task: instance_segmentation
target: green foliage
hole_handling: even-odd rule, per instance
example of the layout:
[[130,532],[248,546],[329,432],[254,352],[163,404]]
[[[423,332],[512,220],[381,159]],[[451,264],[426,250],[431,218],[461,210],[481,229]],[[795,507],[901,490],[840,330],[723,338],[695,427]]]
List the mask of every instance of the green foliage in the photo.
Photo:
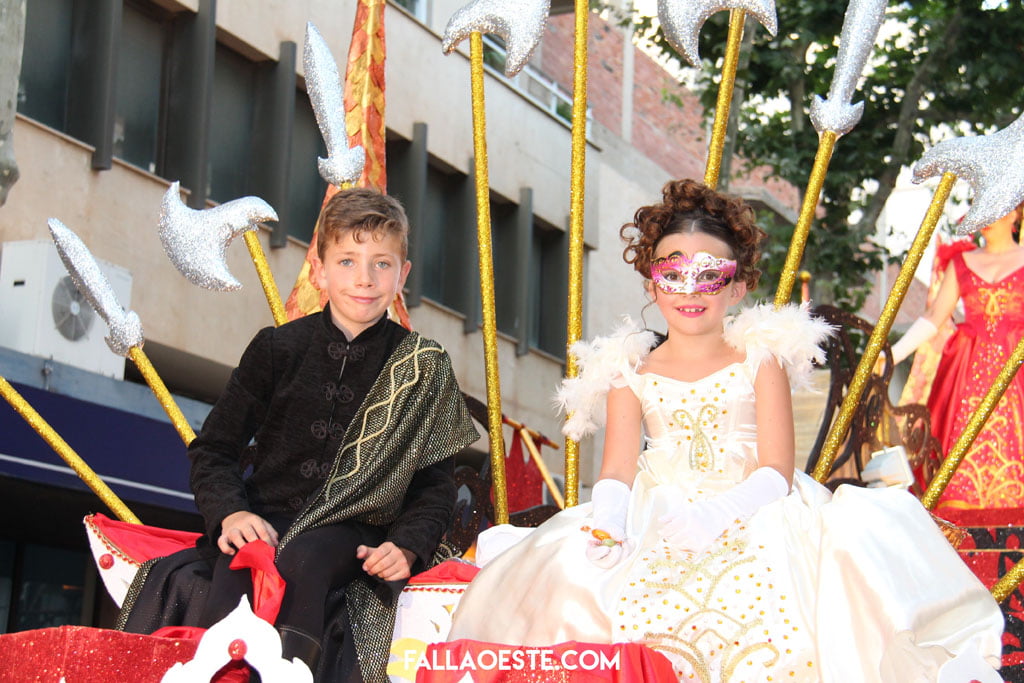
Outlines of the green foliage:
[[[871,274],[883,265],[886,255],[871,240],[879,214],[894,185],[900,168],[912,165],[931,144],[932,137],[944,124],[958,131],[988,132],[1009,125],[1020,113],[1024,95],[1024,1],[1009,0],[990,10],[981,0],[910,0],[889,6],[887,21],[853,102],[866,101],[861,122],[836,145],[823,190],[823,202],[812,228],[802,264],[814,275],[816,297],[856,312],[870,288]],[[832,0],[799,0],[777,3],[779,34],[773,38],[749,17],[746,29],[755,31],[748,65],[736,76],[746,86],[747,100],[736,114],[738,121],[736,152],[756,166],[767,165],[776,176],[805,189],[819,139],[807,116],[813,95],[826,96],[831,83],[845,6]],[[720,11],[705,24],[701,41],[702,69],[700,79],[702,101],[708,116],[713,116],[729,14]],[[767,224],[771,244],[766,256],[764,283],[775,283],[790,241],[792,226]],[[659,31],[653,32],[650,18],[632,17],[638,33],[648,35],[658,50],[680,59]],[[782,103],[769,109],[765,102]]]

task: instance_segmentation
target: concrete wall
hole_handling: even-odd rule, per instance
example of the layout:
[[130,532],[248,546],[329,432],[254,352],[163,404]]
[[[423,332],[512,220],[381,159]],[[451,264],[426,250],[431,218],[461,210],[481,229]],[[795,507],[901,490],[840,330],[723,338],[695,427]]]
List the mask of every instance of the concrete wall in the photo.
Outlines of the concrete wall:
[[[245,287],[240,292],[220,293],[197,289],[178,274],[163,254],[156,232],[160,200],[170,182],[118,161],[110,171],[92,171],[88,146],[27,119],[18,118],[14,139],[22,176],[0,213],[0,240],[49,239],[45,219],[56,216],[79,234],[97,257],[130,268],[134,277],[132,307],[141,317],[155,366],[179,385],[221,383],[256,330],[273,321],[242,239],[229,247],[229,266]],[[659,200],[661,186],[672,177],[703,175],[705,142],[696,98],[679,87],[651,59],[628,44],[623,33],[592,14],[589,100],[595,115],[587,151],[585,222],[588,248],[585,275],[584,336],[607,333],[624,313],[638,317],[645,303],[640,276],[622,262],[618,231],[639,206]],[[411,139],[413,123],[427,122],[429,155],[444,164],[467,173],[473,152],[467,43],[449,57],[440,52],[440,33],[462,0],[428,0],[426,24],[392,4],[387,6],[387,124],[392,133]],[[516,200],[522,187],[533,187],[533,212],[559,229],[568,226],[570,195],[570,131],[566,124],[521,95],[504,79],[489,72],[485,78],[491,190]],[[276,59],[281,41],[295,41],[301,54],[307,20],[317,25],[338,61],[345,64],[355,7],[353,0],[218,0],[217,11],[218,39],[252,59]],[[499,344],[503,412],[559,441],[560,418],[551,411],[551,396],[563,373],[562,361],[537,350],[517,357],[514,340],[502,337]],[[414,327],[448,347],[463,389],[483,400],[486,395],[481,334],[463,332],[463,318],[428,300],[410,312]],[[535,64],[571,91],[572,16],[551,17]],[[282,297],[289,293],[305,256],[306,245],[291,239],[285,248],[270,249],[266,230],[260,236]],[[599,468],[599,438],[583,444],[581,481],[590,484]],[[746,180],[777,194],[781,202],[796,205],[797,190],[753,174]],[[686,99],[683,110],[661,100],[665,87],[676,87]],[[195,11],[199,1],[159,0],[162,6]],[[544,449],[553,470],[562,472],[562,453]],[[653,308],[647,322],[661,328]]]

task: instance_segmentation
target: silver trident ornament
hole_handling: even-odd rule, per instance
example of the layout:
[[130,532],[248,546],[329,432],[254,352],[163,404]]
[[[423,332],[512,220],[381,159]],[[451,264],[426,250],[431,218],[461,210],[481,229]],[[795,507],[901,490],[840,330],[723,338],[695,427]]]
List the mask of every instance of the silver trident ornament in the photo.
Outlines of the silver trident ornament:
[[450,19],[444,33],[441,47],[446,55],[452,52],[459,43],[474,32],[496,34],[505,41],[506,51],[505,75],[509,77],[516,75],[526,64],[542,38],[544,28],[550,9],[550,0],[475,0],[457,11]]
[[963,137],[941,142],[926,152],[913,168],[913,181],[919,183],[931,176],[951,173],[967,181],[973,190],[971,207],[958,226],[957,232],[962,235],[970,234],[990,224],[1009,213],[1024,200],[1024,164],[1020,163],[1024,155],[1024,114],[1006,128],[985,136]]
[[846,11],[833,78],[826,100],[816,95],[811,105],[810,118],[819,135],[827,129],[843,136],[854,128],[861,119],[865,103],[850,104],[866,62],[873,49],[886,10],[886,0],[851,0]]

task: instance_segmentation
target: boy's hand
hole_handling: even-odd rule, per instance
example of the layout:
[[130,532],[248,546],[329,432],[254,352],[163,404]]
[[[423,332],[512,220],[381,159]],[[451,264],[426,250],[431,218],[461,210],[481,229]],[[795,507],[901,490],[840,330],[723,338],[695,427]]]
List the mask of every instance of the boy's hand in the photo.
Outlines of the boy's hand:
[[363,545],[357,547],[356,558],[365,560],[362,567],[364,571],[385,581],[391,581],[409,578],[411,574],[411,568],[416,558],[415,554],[410,551],[401,548],[388,541],[376,547],[370,547]]
[[260,539],[275,548],[278,543],[278,534],[271,524],[261,517],[248,511],[239,511],[226,516],[222,522],[222,533],[217,542],[219,549],[227,555],[234,555],[237,550],[242,548],[246,543]]

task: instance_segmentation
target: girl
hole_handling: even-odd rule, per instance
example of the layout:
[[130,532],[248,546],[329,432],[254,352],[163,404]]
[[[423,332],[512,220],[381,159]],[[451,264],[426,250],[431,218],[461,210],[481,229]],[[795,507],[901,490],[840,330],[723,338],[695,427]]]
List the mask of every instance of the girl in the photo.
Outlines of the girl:
[[[1022,205],[981,230],[985,247],[953,255],[933,304],[892,348],[894,362],[899,362],[936,334],[940,326],[950,319],[959,299],[963,299],[966,317],[944,346],[928,400],[933,432],[940,443],[944,454],[949,453],[1024,333],[1024,250],[1014,238],[1021,225]],[[1004,508],[1018,508],[1024,498],[1024,375],[1018,374],[1005,392],[938,501],[937,510]]]
[[[794,473],[790,382],[804,379],[828,329],[799,309],[752,308],[729,321],[725,312],[757,283],[760,232],[747,205],[688,180],[666,184],[662,203],[641,208],[622,232],[628,244],[624,257],[644,278],[645,289],[668,323],[668,337],[658,346],[653,334],[628,325],[611,336],[578,348],[582,377],[566,382],[560,397],[571,416],[565,430],[576,439],[596,428],[597,396],[606,395],[606,434],[602,469],[590,503],[563,511],[487,565],[471,584],[456,613],[450,639],[464,638],[528,646],[549,645],[571,640],[602,643],[638,640],[668,656],[681,681],[841,681],[1000,680],[991,667],[999,662],[1002,617],[994,600],[958,557],[917,500],[904,491],[845,488],[833,495],[802,473]],[[642,422],[646,445],[639,451]]]

